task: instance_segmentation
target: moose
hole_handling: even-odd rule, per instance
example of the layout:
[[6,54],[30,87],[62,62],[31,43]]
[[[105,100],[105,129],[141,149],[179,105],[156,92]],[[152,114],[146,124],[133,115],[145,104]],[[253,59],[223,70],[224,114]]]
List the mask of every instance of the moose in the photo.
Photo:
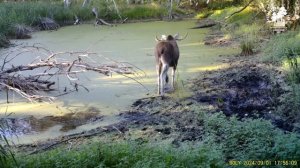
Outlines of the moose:
[[184,38],[179,38],[179,34],[178,33],[173,36],[171,35],[165,36],[167,35],[162,35],[160,39],[156,36],[156,40],[158,43],[156,44],[155,51],[156,69],[158,77],[158,94],[162,96],[164,96],[164,91],[165,83],[168,83],[169,79],[168,75],[168,71],[169,67],[172,67],[172,80],[171,84],[172,88],[170,89],[174,90],[175,74],[176,69],[178,64],[179,56],[180,55],[178,46],[176,41],[178,41],[182,40],[186,38],[188,34],[186,34]]

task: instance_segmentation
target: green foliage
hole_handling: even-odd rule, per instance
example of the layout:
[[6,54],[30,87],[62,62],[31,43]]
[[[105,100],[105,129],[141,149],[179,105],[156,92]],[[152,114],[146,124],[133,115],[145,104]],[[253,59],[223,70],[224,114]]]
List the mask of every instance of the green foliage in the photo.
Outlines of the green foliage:
[[281,159],[290,160],[300,160],[300,151],[298,150],[300,147],[300,139],[298,134],[292,133],[284,133],[280,130],[275,128],[271,123],[262,119],[250,119],[238,120],[235,116],[228,119],[221,113],[217,113],[210,116],[204,116],[204,128],[206,132],[206,137],[207,137],[205,141],[216,146],[222,151],[224,155],[223,157],[227,159],[242,160],[283,160]]
[[300,39],[300,33],[292,32],[287,32],[289,33],[280,34],[273,37],[267,45],[265,50],[264,52],[265,58],[263,58],[267,61],[273,61],[277,62],[284,61],[288,56],[291,57],[296,57],[300,55],[300,42],[299,37]]
[[299,111],[300,107],[300,85],[298,84],[291,84],[291,87],[292,89],[290,93],[286,95],[285,96],[282,103],[275,112],[278,115],[286,122],[296,127],[295,129],[299,131],[300,129],[300,115]]
[[[247,7],[246,9],[232,16],[226,20],[229,23],[236,23],[240,25],[245,24],[253,24],[253,21],[254,17],[262,17],[259,15],[257,15],[257,11],[255,8]],[[239,10],[242,7],[229,7],[222,9],[218,10],[214,10],[212,16],[211,14],[210,18],[216,20],[221,20],[223,21],[229,16],[233,13]]]
[[[235,4],[231,3],[233,2],[228,0],[225,0],[221,1],[212,1],[207,5],[209,9],[215,10],[218,9],[223,9],[233,5]],[[239,3],[238,3],[234,5],[239,5]]]
[[296,130],[300,128],[300,115],[299,111],[300,107],[300,69],[299,65],[300,53],[300,32],[285,32],[287,33],[280,34],[273,36],[270,40],[266,45],[266,49],[264,51],[264,60],[269,61],[273,63],[282,64],[282,65],[286,72],[286,78],[291,92],[284,94],[282,98],[282,102],[276,110],[275,112],[284,122],[288,123],[292,126],[294,126]]
[[[235,37],[241,39],[240,43],[240,47],[242,51],[240,55],[251,55],[255,52],[253,51],[259,47],[258,43],[259,39],[259,38],[262,34],[261,30],[263,30],[263,24],[260,24],[260,20],[259,19],[255,22],[253,24],[253,19],[256,14],[256,10],[253,8],[248,7],[246,9],[239,13],[234,15],[227,20],[228,24],[225,28],[226,31],[230,33],[232,37]],[[218,19],[227,17],[234,12],[238,10],[238,9],[231,7],[233,8],[227,8],[214,15],[211,17],[220,18]]]
[[251,55],[254,53],[255,44],[255,40],[253,38],[246,36],[246,38],[243,38],[240,43],[240,47],[242,51],[241,54],[242,55],[246,56]]
[[67,167],[77,168],[86,167],[131,167],[141,167],[145,168],[149,167],[199,167],[197,166],[206,167],[222,167],[224,163],[221,158],[221,153],[217,151],[213,148],[209,148],[202,144],[202,145],[192,147],[188,145],[185,145],[179,148],[174,148],[170,146],[166,146],[147,144],[141,144],[134,142],[126,141],[128,142],[106,143],[95,143],[91,145],[86,145],[79,148],[68,151],[62,149],[58,149],[32,156],[21,156],[18,158],[20,167]]
[[290,51],[288,52],[293,54],[291,56],[291,54],[287,56],[287,61],[289,68],[288,78],[290,82],[297,84],[300,84],[300,66],[298,62],[300,59],[300,55],[296,55],[296,57],[293,52],[294,51]]
[[124,8],[119,12],[121,12],[123,17],[126,18],[135,19],[139,19],[156,18],[162,18],[162,16],[166,14],[167,10],[161,7],[149,5],[138,5],[136,6],[132,6]]
[[199,13],[196,15],[196,19],[199,19],[206,18],[213,14],[214,12],[211,10],[205,9],[203,10]]
[[14,153],[10,150],[10,144],[5,135],[3,135],[4,130],[2,129],[5,127],[4,123],[0,123],[0,165],[4,167],[9,167],[7,166],[13,165],[13,166],[17,165],[17,164]]

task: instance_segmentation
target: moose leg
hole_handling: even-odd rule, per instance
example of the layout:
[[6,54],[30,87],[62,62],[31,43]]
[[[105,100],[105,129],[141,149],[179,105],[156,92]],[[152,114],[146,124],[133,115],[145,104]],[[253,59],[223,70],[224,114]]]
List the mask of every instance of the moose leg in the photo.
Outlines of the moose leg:
[[159,96],[161,92],[160,84],[161,82],[161,77],[160,79],[162,65],[160,64],[156,66],[157,76],[158,76],[157,79],[158,93]]
[[162,66],[162,70],[160,76],[160,86],[161,92],[160,93],[163,97],[164,93],[164,87],[165,81],[167,74],[169,66],[167,64],[163,64]]
[[172,69],[172,82],[171,80],[172,84],[172,90],[174,90],[175,86],[174,88],[175,84],[175,75],[176,69],[174,66]]

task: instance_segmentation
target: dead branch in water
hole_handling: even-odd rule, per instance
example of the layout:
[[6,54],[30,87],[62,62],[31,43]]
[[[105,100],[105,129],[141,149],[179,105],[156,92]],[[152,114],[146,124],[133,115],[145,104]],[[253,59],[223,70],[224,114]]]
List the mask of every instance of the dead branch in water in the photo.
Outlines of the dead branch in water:
[[[102,56],[100,62],[95,61],[94,57],[100,56],[96,53],[86,51],[70,52],[53,52],[42,47],[38,46],[31,46],[27,47],[21,47],[18,52],[10,52],[7,54],[2,56],[2,67],[0,64],[0,91],[10,90],[32,102],[39,101],[52,102],[57,96],[48,96],[47,92],[55,90],[52,86],[59,85],[59,78],[66,78],[69,82],[69,86],[63,89],[64,93],[59,95],[66,94],[71,91],[78,91],[80,87],[88,91],[88,90],[84,85],[79,83],[79,79],[78,74],[90,71],[96,72],[108,76],[112,75],[114,73],[122,75],[131,79],[134,79],[139,76],[139,72],[130,64],[113,61]],[[21,56],[26,56],[27,53],[38,55],[35,60],[28,64],[15,65],[14,61]],[[134,77],[129,77],[130,73]]]

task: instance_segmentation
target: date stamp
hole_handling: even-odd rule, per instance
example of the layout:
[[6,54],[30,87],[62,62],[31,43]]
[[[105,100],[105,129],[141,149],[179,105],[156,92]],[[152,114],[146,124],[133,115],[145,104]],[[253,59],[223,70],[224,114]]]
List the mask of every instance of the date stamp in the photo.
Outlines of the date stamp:
[[237,160],[230,160],[228,163],[229,166],[250,166],[248,167],[255,166],[283,166],[294,167],[298,167],[299,165],[297,160],[245,160],[241,161]]

